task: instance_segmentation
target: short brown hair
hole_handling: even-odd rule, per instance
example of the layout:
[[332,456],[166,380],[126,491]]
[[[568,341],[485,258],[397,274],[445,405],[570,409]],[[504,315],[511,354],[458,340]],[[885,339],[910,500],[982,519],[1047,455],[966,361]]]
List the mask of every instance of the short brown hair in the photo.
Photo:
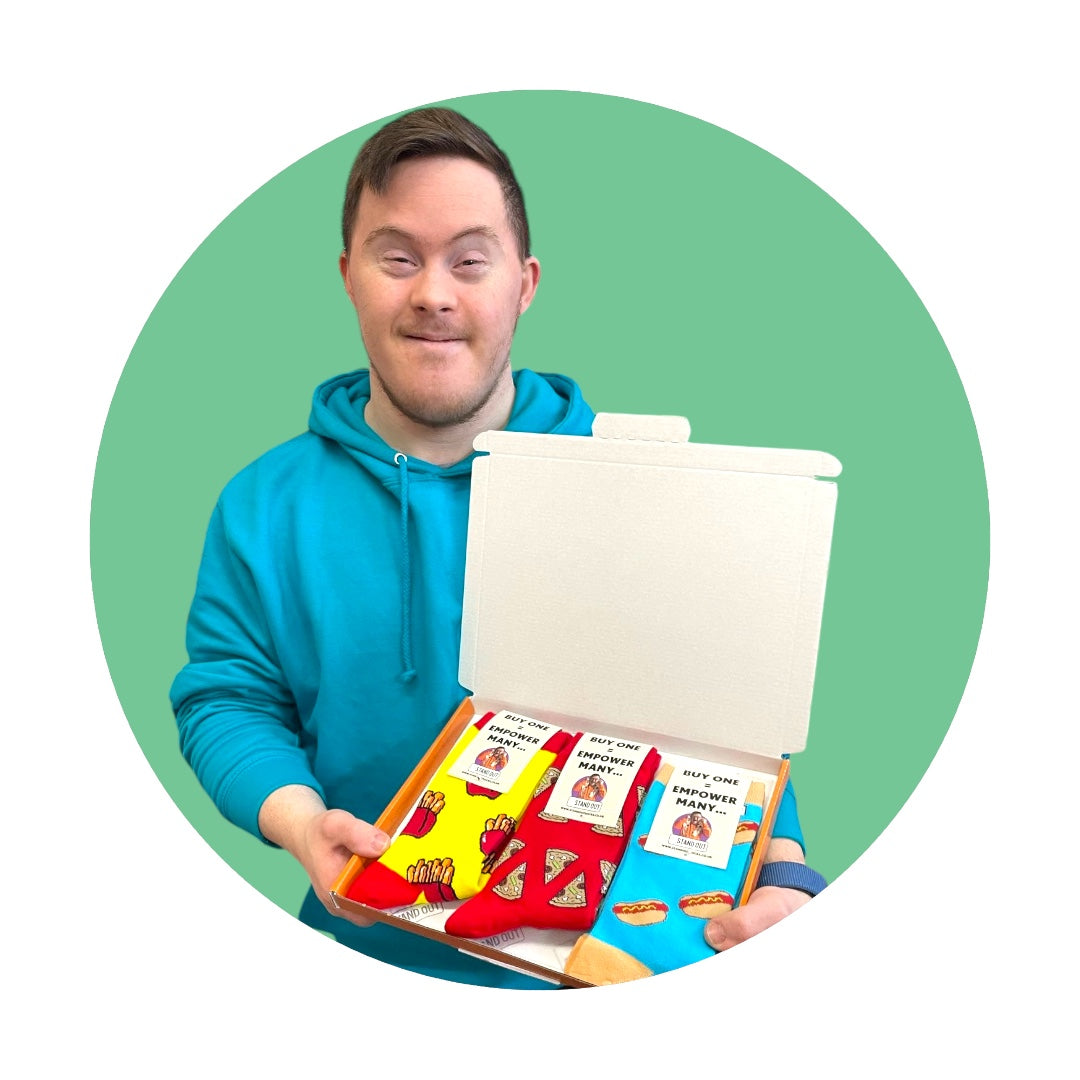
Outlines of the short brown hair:
[[509,224],[522,259],[530,255],[530,238],[523,194],[507,157],[486,132],[456,111],[441,107],[430,107],[412,111],[388,123],[365,142],[355,160],[347,182],[342,217],[342,235],[344,250],[348,252],[362,189],[368,187],[379,195],[386,191],[393,167],[406,158],[433,156],[463,157],[476,161],[489,169],[500,183]]

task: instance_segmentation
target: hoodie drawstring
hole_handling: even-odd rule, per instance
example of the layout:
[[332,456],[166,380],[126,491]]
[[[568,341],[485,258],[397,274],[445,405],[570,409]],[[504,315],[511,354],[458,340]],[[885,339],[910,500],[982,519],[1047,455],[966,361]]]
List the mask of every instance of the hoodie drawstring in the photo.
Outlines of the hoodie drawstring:
[[411,563],[408,522],[409,501],[408,494],[408,459],[404,453],[396,452],[393,460],[399,466],[401,521],[402,556],[402,623],[401,652],[403,669],[399,677],[402,682],[410,682],[417,676],[412,660],[411,621]]

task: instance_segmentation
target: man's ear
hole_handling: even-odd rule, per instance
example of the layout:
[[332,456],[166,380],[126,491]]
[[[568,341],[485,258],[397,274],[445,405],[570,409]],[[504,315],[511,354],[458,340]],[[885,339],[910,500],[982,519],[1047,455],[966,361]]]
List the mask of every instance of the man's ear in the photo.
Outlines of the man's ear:
[[537,290],[541,274],[541,267],[538,259],[532,255],[524,260],[522,267],[522,281],[519,305],[519,315],[524,313],[531,304]]
[[339,269],[343,282],[345,290],[352,302],[353,294],[351,279],[349,269],[349,262],[347,253],[344,250],[339,257]]

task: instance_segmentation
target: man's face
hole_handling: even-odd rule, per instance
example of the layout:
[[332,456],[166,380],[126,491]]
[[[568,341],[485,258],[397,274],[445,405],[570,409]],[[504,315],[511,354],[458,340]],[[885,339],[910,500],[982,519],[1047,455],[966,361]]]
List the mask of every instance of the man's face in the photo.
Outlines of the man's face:
[[502,193],[494,174],[474,160],[452,157],[407,159],[394,168],[387,190],[380,195],[365,187],[361,195],[348,255],[341,256],[341,270],[347,292],[356,310],[373,377],[394,406],[409,419],[434,428],[466,422],[486,404],[508,367],[511,342],[518,317],[529,306],[539,281],[540,266],[535,258],[522,259],[508,223]]

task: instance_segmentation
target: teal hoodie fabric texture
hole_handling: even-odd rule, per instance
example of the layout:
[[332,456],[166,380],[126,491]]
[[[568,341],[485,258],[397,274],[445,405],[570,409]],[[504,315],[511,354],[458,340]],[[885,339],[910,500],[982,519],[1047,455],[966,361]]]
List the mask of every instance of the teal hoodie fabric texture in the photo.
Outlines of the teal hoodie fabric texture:
[[[170,688],[182,753],[225,818],[260,838],[258,812],[268,794],[287,784],[307,784],[328,804],[373,822],[468,691],[457,680],[472,454],[446,469],[396,452],[369,428],[362,415],[370,393],[369,373],[364,369],[328,380],[316,388],[308,431],[263,455],[228,483],[212,513],[187,628],[188,661]],[[379,924],[363,929],[331,916],[310,890],[299,915],[304,922],[377,959],[433,976],[494,986],[540,988],[549,985],[462,954],[441,944]],[[515,399],[507,430],[590,435],[593,413],[570,378],[521,370],[514,374]],[[773,832],[802,841],[790,784]]]

